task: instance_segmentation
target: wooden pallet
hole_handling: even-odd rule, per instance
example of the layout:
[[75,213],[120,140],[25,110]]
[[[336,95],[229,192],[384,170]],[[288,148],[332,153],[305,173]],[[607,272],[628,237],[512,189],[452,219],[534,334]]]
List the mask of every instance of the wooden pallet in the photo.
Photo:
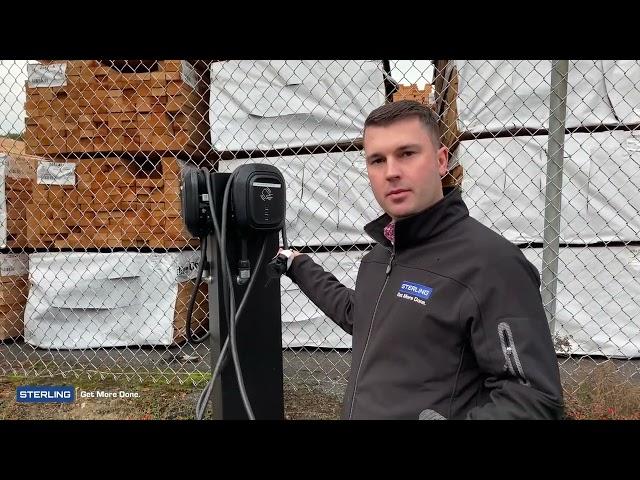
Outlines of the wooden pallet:
[[0,340],[4,340],[18,337],[23,335],[24,327],[24,312],[28,295],[29,284],[27,275],[17,276],[0,276]]
[[393,95],[393,101],[395,102],[403,100],[412,100],[417,101],[423,104],[429,104],[430,100],[429,97],[432,91],[432,87],[429,83],[425,85],[424,89],[420,89],[416,84],[408,85],[404,85],[400,84],[402,85],[398,85],[398,89]]
[[[448,147],[450,151],[450,156],[454,152],[458,145],[460,136],[457,126],[457,103],[456,103],[458,83],[458,74],[454,71],[448,88],[443,99],[443,103],[441,107],[440,124],[441,136],[442,144]],[[432,91],[432,86],[427,84],[424,89],[419,89],[417,85],[413,84],[408,86],[403,85],[399,85],[397,92],[393,94],[393,102],[404,100],[414,100],[435,109],[435,105],[430,103],[430,95]],[[442,181],[443,187],[456,186],[461,186],[463,179],[463,167],[460,165],[456,165],[443,177]]]
[[70,157],[100,153],[148,153],[156,151],[193,152],[197,143],[197,127],[203,116],[196,111],[196,106],[203,101],[194,88],[182,80],[182,63],[178,60],[164,60],[156,62],[156,71],[140,73],[125,73],[124,69],[111,68],[95,60],[82,61],[66,61],[66,85],[50,87],[46,86],[26,87],[26,129],[24,137],[27,145],[27,153],[37,155],[52,155]]
[[[135,161],[118,157],[63,162],[75,165],[75,173],[72,185],[50,185],[40,180],[34,185],[31,202],[27,206],[27,238],[29,245],[35,248],[70,248],[74,249],[147,247],[154,248],[181,248],[198,243],[186,231],[181,216],[180,182],[181,166],[177,159],[167,157],[155,162],[139,163]],[[40,166],[48,165],[41,159]]]
[[4,175],[4,188],[5,202],[4,207],[6,214],[6,238],[2,239],[6,247],[14,249],[24,248],[28,246],[26,232],[26,207],[31,197],[32,186],[35,179],[35,166],[38,158],[24,155],[24,142],[15,141],[10,145],[5,140],[0,147],[0,153],[3,157]]
[[[186,321],[189,302],[195,284],[195,280],[179,283],[175,310],[174,325],[174,343],[179,344],[183,343],[187,340],[186,333]],[[193,311],[192,318],[191,327],[193,335],[200,338],[209,328],[208,321],[208,287],[206,282],[200,284]]]

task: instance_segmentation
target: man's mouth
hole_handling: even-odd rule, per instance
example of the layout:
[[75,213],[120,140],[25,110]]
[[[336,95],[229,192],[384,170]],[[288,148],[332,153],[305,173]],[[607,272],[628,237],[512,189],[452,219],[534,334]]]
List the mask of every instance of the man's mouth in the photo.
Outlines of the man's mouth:
[[393,190],[392,190],[387,193],[387,197],[391,197],[398,196],[402,194],[411,191],[407,189],[395,189]]

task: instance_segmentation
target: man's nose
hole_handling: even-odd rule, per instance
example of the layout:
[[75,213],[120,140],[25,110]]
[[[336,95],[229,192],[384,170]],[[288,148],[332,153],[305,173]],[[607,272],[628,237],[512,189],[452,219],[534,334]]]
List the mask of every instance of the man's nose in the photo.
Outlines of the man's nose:
[[396,179],[400,177],[400,169],[398,164],[396,160],[392,158],[389,158],[386,163],[386,176],[387,180]]

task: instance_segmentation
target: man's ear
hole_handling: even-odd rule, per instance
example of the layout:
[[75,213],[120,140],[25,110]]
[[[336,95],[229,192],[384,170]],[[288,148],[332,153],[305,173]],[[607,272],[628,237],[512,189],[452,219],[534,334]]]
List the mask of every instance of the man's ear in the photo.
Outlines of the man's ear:
[[441,146],[437,153],[437,157],[439,172],[441,178],[447,174],[448,170],[449,151],[446,146]]

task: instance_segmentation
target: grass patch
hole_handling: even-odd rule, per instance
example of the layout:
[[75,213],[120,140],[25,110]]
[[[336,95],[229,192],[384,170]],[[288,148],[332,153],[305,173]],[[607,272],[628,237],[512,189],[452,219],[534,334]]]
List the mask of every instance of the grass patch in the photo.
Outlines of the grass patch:
[[613,364],[605,363],[597,366],[574,390],[564,392],[566,414],[569,419],[580,420],[640,420],[640,385],[634,385],[618,372]]
[[[86,371],[80,374],[41,376],[13,374],[0,378],[0,419],[194,419],[196,401],[211,376],[209,372],[194,372],[183,375],[180,380],[169,381],[169,372],[160,371],[139,375],[134,372],[104,373]],[[565,387],[564,399],[567,418],[577,420],[640,420],[640,385],[632,383],[616,369],[613,363],[605,363],[597,366],[583,378],[580,384],[570,389]],[[298,385],[284,384],[285,418],[289,420],[334,420],[340,418],[342,399],[340,395],[327,393],[315,385],[302,384]],[[15,402],[16,388],[22,385],[71,385],[77,388],[77,398],[73,404],[24,404]],[[115,391],[138,392],[138,398],[80,398],[80,391]]]

